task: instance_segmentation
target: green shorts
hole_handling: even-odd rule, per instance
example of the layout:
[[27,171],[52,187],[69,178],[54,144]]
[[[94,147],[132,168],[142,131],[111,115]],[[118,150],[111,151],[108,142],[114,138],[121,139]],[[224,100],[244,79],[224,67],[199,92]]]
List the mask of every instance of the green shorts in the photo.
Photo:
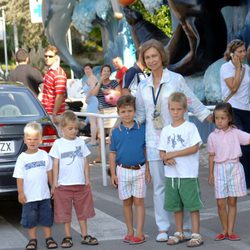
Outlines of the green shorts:
[[202,208],[203,208],[203,204],[201,200],[200,190],[198,178],[170,178],[166,177],[165,180],[165,199],[164,206],[165,210],[173,212],[177,212],[182,210],[184,209],[191,212],[196,211]]

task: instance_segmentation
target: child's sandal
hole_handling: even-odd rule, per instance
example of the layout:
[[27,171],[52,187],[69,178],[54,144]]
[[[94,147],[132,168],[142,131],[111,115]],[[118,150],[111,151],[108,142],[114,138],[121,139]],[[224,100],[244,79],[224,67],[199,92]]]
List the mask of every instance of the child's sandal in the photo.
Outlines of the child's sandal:
[[92,245],[97,245],[99,244],[98,240],[94,237],[91,236],[91,235],[87,235],[83,237],[82,235],[82,239],[81,244]]
[[37,239],[30,239],[28,243],[25,248],[27,250],[36,250],[37,248]]
[[63,239],[61,244],[61,248],[71,248],[73,245],[72,237],[66,237],[64,238]]
[[186,241],[186,239],[184,233],[180,232],[175,232],[173,236],[170,236],[167,242],[167,245],[176,245],[185,241]]
[[203,245],[203,243],[204,243],[200,234],[194,233],[191,235],[191,239],[188,241],[187,246],[188,247],[197,247]]
[[58,248],[58,244],[56,243],[52,237],[49,237],[45,239],[47,249],[53,249]]

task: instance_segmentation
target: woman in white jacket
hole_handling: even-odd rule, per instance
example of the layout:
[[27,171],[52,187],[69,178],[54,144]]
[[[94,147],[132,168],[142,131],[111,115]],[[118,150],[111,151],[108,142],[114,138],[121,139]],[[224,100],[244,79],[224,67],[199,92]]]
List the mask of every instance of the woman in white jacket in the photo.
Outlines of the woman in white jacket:
[[[188,110],[194,114],[200,120],[211,119],[210,111],[203,105],[186,84],[182,75],[170,71],[166,68],[168,64],[168,55],[165,51],[163,46],[158,40],[151,39],[143,44],[141,48],[141,61],[144,65],[146,67],[151,70],[151,75],[140,82],[136,96],[136,109],[139,122],[146,122],[146,140],[147,156],[153,181],[153,192],[155,214],[155,218],[159,233],[156,238],[156,241],[161,242],[168,240],[168,232],[170,225],[170,213],[164,210],[164,191],[165,185],[164,166],[159,153],[158,146],[160,134],[163,127],[171,123],[171,119],[168,108],[168,97],[174,92],[182,92],[188,97]],[[190,227],[189,218],[186,218],[186,223],[184,223],[184,228],[189,229]],[[188,238],[188,233],[186,233],[186,237]]]

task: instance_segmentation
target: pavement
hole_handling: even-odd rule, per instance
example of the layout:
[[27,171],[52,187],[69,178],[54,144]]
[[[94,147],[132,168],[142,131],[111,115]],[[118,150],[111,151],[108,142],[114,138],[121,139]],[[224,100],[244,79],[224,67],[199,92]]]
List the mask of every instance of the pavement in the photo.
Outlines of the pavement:
[[[158,243],[154,240],[157,234],[157,228],[155,224],[153,203],[152,184],[149,184],[147,188],[147,196],[145,200],[146,214],[145,227],[144,227],[147,238],[147,242],[142,245],[132,246],[122,243],[121,239],[126,234],[126,227],[123,222],[122,209],[122,204],[118,197],[117,190],[111,186],[109,179],[108,182],[108,186],[104,187],[102,184],[102,173],[100,164],[95,165],[91,164],[91,175],[94,199],[96,208],[100,208],[103,212],[117,219],[122,223],[119,230],[117,229],[117,234],[115,237],[115,230],[108,228],[109,235],[114,234],[112,240],[106,240],[104,236],[101,249],[130,249],[134,248],[139,249],[167,249],[165,248],[180,249],[185,247],[185,243],[173,247],[168,246],[164,243]],[[205,145],[203,145],[200,150],[200,165],[199,178],[201,187],[202,199],[205,207],[201,210],[201,233],[204,239],[204,245],[200,248],[205,249],[223,249],[230,250],[239,249],[241,250],[250,249],[249,225],[250,221],[250,196],[246,196],[238,199],[238,213],[236,222],[235,231],[241,236],[241,241],[234,242],[228,240],[224,240],[220,242],[214,241],[214,239],[217,233],[221,232],[221,228],[219,219],[217,213],[216,201],[214,197],[214,192],[213,187],[209,185],[207,181],[208,177],[208,159]],[[97,156],[97,147],[91,147],[90,162]],[[103,232],[103,228],[93,228],[93,233],[99,234],[98,229]],[[174,225],[173,222],[170,231],[170,235],[174,233]],[[108,145],[105,152],[108,160]]]
[[[108,186],[103,186],[102,169],[100,164],[90,164],[90,170],[93,194],[96,216],[88,220],[88,233],[99,240],[99,245],[95,246],[80,245],[80,230],[74,210],[72,220],[71,229],[74,245],[71,250],[80,250],[84,249],[89,250],[140,250],[162,250],[170,249],[177,250],[186,248],[185,242],[174,246],[167,246],[166,243],[158,243],[154,240],[158,232],[155,224],[154,215],[152,184],[147,185],[147,195],[145,199],[145,205],[146,211],[144,231],[146,236],[146,242],[140,245],[133,246],[123,242],[122,240],[126,233],[126,226],[124,222],[122,208],[122,203],[119,199],[117,189],[113,188],[108,180]],[[218,242],[214,240],[216,234],[220,232],[221,228],[217,213],[216,204],[213,187],[209,186],[207,181],[208,175],[208,161],[205,147],[200,148],[200,172],[199,176],[203,203],[204,207],[201,211],[201,232],[205,244],[198,249],[211,250],[211,249],[228,250],[250,250],[250,235],[249,231],[250,219],[250,196],[243,197],[238,199],[238,212],[235,230],[241,237],[241,241],[236,242],[225,240]],[[16,200],[0,200],[0,250],[22,250],[28,241],[27,231],[20,225],[21,207]],[[53,224],[53,238],[60,244],[64,234],[62,225]],[[43,236],[42,230],[38,230],[38,250],[45,250],[46,248]],[[92,161],[97,155],[97,147],[90,147],[91,154],[88,161]],[[175,230],[173,221],[169,233],[171,236]],[[108,157],[108,146],[105,153]],[[87,141],[89,138],[82,138]]]

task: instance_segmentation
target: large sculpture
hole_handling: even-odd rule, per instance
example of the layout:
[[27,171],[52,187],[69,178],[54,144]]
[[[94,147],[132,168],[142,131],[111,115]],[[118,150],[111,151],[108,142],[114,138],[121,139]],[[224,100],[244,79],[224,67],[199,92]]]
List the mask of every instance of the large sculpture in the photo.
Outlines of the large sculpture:
[[[129,9],[124,10],[127,21],[124,18],[120,21],[114,18],[112,7],[109,0],[43,0],[43,17],[46,33],[50,42],[54,44],[58,47],[61,57],[75,72],[78,77],[82,74],[82,68],[70,54],[66,45],[65,36],[69,26],[72,22],[79,31],[83,34],[89,33],[93,25],[97,25],[101,28],[105,63],[111,63],[113,55],[118,55],[124,57],[124,52],[131,52],[133,48],[132,36],[135,41],[135,47],[139,46],[145,37],[153,37],[162,41],[170,51],[170,68],[185,75],[189,75],[198,72],[203,72],[213,62],[222,57],[224,51],[228,40],[228,35],[231,31],[232,38],[239,37],[246,41],[248,45],[250,41],[250,15],[249,11],[250,1],[238,0],[161,0],[154,1],[148,0],[142,0],[146,8],[152,11],[157,8],[162,4],[169,4],[174,25],[174,33],[170,40],[161,32],[155,29],[152,24],[143,21],[141,16],[137,13]],[[238,6],[236,10],[240,12],[240,15],[230,15],[225,19],[225,15],[220,11],[227,6]],[[235,22],[243,24],[235,30],[229,30],[229,27],[235,27]],[[133,31],[131,36],[130,29]],[[144,33],[140,33],[142,29]]]

